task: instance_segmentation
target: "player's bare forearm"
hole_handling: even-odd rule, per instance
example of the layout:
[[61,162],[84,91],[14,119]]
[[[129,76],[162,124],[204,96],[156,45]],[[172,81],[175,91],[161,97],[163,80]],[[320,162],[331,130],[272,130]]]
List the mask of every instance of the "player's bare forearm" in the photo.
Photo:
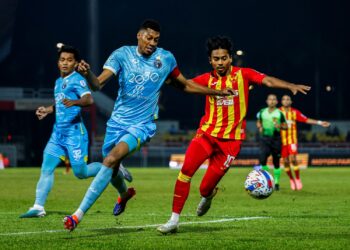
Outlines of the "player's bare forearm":
[[89,86],[93,91],[97,91],[101,89],[103,85],[100,82],[98,78],[91,70],[88,70],[87,74],[85,75],[84,75],[86,80],[87,80]]
[[318,125],[326,128],[330,126],[331,124],[329,122],[325,121],[317,120],[309,118],[306,121],[307,124],[316,125]]
[[92,97],[91,94],[87,94],[77,100],[73,100],[65,99],[62,101],[64,105],[68,108],[73,106],[86,107],[92,105],[94,102]]
[[272,88],[276,88],[287,89],[291,91],[294,95],[300,92],[304,94],[308,94],[307,93],[311,88],[310,86],[297,84],[292,83],[279,79],[275,77],[270,76],[266,76],[263,80],[262,83],[266,86]]
[[218,95],[223,96],[232,95],[233,91],[229,89],[225,89],[221,90],[211,89],[200,85],[192,81],[187,79],[180,74],[176,79],[171,79],[170,84],[175,87],[185,92],[193,94],[210,95]]

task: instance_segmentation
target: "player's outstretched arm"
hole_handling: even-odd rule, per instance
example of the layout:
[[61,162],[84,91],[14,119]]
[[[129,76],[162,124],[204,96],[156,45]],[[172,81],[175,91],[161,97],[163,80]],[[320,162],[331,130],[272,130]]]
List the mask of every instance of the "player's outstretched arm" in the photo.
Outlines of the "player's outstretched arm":
[[113,72],[107,69],[104,69],[102,73],[97,77],[96,76],[91,70],[89,64],[83,60],[81,60],[77,67],[77,71],[84,76],[88,83],[91,89],[94,91],[100,90],[108,81],[113,75]]
[[37,108],[36,113],[35,113],[39,120],[41,120],[45,118],[48,114],[53,113],[54,109],[54,105],[52,105],[47,107],[41,106]]
[[92,105],[94,102],[91,94],[85,94],[85,95],[81,97],[81,98],[77,100],[63,99],[62,102],[65,106],[67,108],[74,106],[86,107]]
[[195,83],[191,80],[186,79],[181,73],[175,78],[171,78],[167,83],[171,85],[188,93],[194,94],[211,95],[217,95],[224,96],[233,95],[233,91],[230,89],[217,90],[208,88]]
[[312,88],[309,86],[305,85],[295,84],[279,79],[275,77],[270,76],[266,76],[263,80],[262,83],[268,87],[273,88],[278,88],[287,89],[291,91],[294,95],[300,92],[304,94],[308,94],[306,93]]
[[331,124],[330,122],[318,120],[313,119],[309,118],[306,121],[307,124],[316,125],[318,125],[326,128],[330,126]]

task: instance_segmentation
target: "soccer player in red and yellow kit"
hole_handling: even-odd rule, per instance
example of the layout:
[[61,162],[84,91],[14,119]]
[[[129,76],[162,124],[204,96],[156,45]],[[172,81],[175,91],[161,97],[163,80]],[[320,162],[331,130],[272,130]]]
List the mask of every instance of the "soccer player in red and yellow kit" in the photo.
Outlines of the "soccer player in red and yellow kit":
[[[286,172],[290,179],[290,185],[292,190],[302,190],[302,183],[300,179],[300,173],[296,157],[297,153],[297,122],[301,122],[314,125],[319,125],[323,127],[329,127],[330,123],[326,121],[315,120],[307,117],[303,114],[297,109],[291,107],[292,103],[292,98],[288,95],[284,95],[281,100],[282,105],[280,109],[284,114],[286,118],[288,127],[286,130],[281,130],[282,150],[281,155],[284,161],[285,172]],[[295,179],[294,178],[290,167],[292,163],[294,169]]]
[[310,87],[303,85],[297,85],[272,77],[266,75],[249,68],[232,67],[232,45],[229,39],[225,37],[216,37],[208,39],[207,46],[209,61],[214,71],[195,77],[193,81],[203,86],[218,90],[225,88],[229,88],[233,90],[233,95],[224,97],[218,96],[207,96],[206,101],[205,114],[201,120],[199,128],[196,135],[190,144],[187,150],[184,164],[179,174],[176,182],[173,200],[173,212],[169,221],[156,229],[163,234],[175,232],[178,230],[179,217],[189,193],[191,179],[202,163],[209,158],[209,165],[200,185],[200,191],[202,198],[197,209],[197,215],[200,216],[204,215],[210,207],[212,199],[215,195],[217,191],[216,187],[218,183],[225,174],[240,151],[242,140],[244,140],[246,135],[245,129],[246,125],[245,119],[248,105],[249,85],[254,83],[259,85],[263,84],[269,87],[289,89],[295,94],[299,92],[306,94]]

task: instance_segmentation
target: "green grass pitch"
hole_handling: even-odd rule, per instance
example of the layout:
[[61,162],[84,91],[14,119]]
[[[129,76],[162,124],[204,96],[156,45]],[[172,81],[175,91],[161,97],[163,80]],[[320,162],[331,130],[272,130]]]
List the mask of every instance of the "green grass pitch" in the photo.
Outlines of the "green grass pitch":
[[[7,249],[294,249],[350,249],[350,168],[317,168],[304,170],[302,174],[304,186],[303,191],[291,191],[286,174],[282,175],[281,190],[265,200],[256,200],[248,196],[242,187],[249,168],[232,168],[219,185],[220,191],[213,201],[212,207],[206,215],[199,218],[195,216],[196,207],[200,199],[198,188],[204,171],[200,170],[193,179],[191,192],[180,222],[189,223],[181,225],[178,234],[163,236],[156,232],[156,224],[165,223],[170,216],[173,188],[178,171],[157,168],[130,169],[134,176],[133,186],[137,189],[137,195],[128,204],[126,211],[120,217],[113,217],[112,210],[117,196],[111,185],[93,206],[75,231],[70,233],[63,230],[62,220],[64,215],[71,214],[78,206],[91,180],[79,180],[71,174],[64,176],[62,167],[56,170],[54,186],[46,204],[47,216],[43,218],[27,219],[18,219],[19,215],[27,210],[33,204],[36,183],[40,172],[40,168],[17,168],[0,171],[0,250]],[[266,217],[260,219],[242,220],[249,217]]]

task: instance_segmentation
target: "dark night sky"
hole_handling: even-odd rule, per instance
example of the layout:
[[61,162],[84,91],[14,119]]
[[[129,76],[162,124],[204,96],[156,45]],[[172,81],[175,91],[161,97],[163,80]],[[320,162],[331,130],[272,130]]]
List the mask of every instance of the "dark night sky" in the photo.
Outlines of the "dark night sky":
[[[254,68],[260,71],[293,82],[312,85],[312,92],[307,96],[298,95],[294,99],[295,107],[300,108],[304,113],[313,117],[325,119],[350,119],[350,113],[344,108],[350,106],[349,98],[344,98],[350,89],[346,74],[350,64],[350,37],[349,20],[347,13],[350,4],[345,1],[213,1],[128,1],[100,0],[99,5],[99,34],[97,38],[99,45],[99,61],[95,68],[101,69],[104,61],[113,50],[125,44],[131,45],[136,44],[136,33],[139,25],[145,17],[159,20],[162,25],[162,33],[160,46],[173,52],[183,73],[189,77],[210,70],[205,49],[205,39],[214,35],[226,35],[231,37],[236,49],[244,50],[243,66]],[[57,75],[55,43],[60,42],[74,45],[80,49],[83,57],[88,58],[88,38],[90,29],[88,19],[88,0],[62,1],[29,1],[19,0],[15,16],[12,48],[8,57],[0,63],[0,86],[44,87],[51,88]],[[204,110],[204,102],[202,97],[189,96],[169,87],[164,87],[162,103],[165,107],[161,119],[179,119],[185,127],[195,127]],[[253,118],[257,110],[265,105],[266,94],[273,92],[282,95],[284,91],[271,90],[258,87],[251,92],[248,118]],[[110,93],[116,93],[115,83],[110,82],[104,91]],[[335,87],[332,92],[326,92],[325,87],[328,83]]]

